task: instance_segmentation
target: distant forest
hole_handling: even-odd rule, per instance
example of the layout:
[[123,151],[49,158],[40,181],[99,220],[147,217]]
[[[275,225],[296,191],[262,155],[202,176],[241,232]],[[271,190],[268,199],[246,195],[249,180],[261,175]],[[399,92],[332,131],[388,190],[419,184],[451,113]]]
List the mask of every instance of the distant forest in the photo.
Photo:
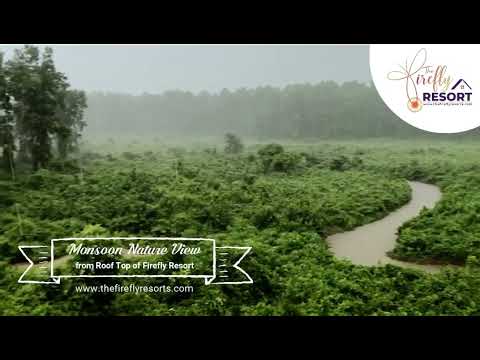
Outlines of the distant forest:
[[[134,95],[96,92],[88,94],[88,108],[85,113],[86,124],[85,135],[108,136],[122,135],[187,136],[219,136],[229,132],[254,139],[282,138],[289,139],[316,138],[347,138],[394,137],[398,138],[415,136],[446,137],[452,138],[452,135],[429,134],[415,128],[402,121],[386,107],[373,85],[356,82],[348,82],[341,84],[331,81],[326,81],[314,85],[308,84],[291,85],[281,88],[267,86],[253,89],[223,90],[219,93],[212,94],[204,91],[197,94],[185,91],[170,91],[157,95],[148,94]],[[460,135],[460,137],[478,134],[478,129]]]

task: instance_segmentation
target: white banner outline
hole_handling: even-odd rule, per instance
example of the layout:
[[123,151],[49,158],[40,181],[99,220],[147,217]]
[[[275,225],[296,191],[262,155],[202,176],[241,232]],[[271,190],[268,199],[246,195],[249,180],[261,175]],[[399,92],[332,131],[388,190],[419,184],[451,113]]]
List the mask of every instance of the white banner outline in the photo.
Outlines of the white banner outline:
[[[216,247],[216,240],[208,238],[195,238],[173,237],[83,237],[79,238],[67,238],[51,239],[50,250],[51,257],[50,260],[50,277],[53,281],[22,280],[35,263],[27,256],[23,249],[34,248],[48,248],[48,245],[24,245],[18,246],[19,250],[29,263],[29,265],[19,278],[17,283],[44,284],[60,284],[60,278],[203,278],[205,281],[205,285],[216,284],[253,284],[253,280],[248,273],[243,270],[239,265],[240,263],[252,249],[252,247],[238,246],[232,246]],[[212,274],[192,275],[54,275],[54,258],[55,254],[54,247],[56,241],[76,241],[78,240],[157,240],[180,241],[208,241],[212,242]],[[231,266],[240,271],[249,280],[243,281],[225,281],[213,282],[217,277],[216,271],[217,249],[236,249],[245,250],[243,255]]]

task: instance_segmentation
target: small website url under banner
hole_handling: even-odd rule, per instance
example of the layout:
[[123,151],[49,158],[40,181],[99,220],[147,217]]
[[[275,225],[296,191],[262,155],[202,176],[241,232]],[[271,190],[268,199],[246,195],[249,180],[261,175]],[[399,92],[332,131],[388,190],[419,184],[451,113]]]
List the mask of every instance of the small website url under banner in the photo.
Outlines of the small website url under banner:
[[159,286],[141,286],[133,284],[125,285],[116,284],[114,285],[99,285],[95,286],[81,285],[75,286],[75,291],[82,293],[134,293],[136,294],[143,293],[193,293],[195,287],[191,286],[169,286],[165,285]]

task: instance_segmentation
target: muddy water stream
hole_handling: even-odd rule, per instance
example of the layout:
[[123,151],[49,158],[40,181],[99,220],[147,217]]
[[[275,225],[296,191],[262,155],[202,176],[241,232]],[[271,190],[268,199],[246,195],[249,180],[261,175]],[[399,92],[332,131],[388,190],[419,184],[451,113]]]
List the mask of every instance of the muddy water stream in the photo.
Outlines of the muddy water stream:
[[435,272],[440,271],[441,265],[422,265],[394,260],[388,257],[386,253],[394,248],[397,237],[397,230],[402,224],[418,215],[423,207],[432,208],[441,199],[441,193],[439,188],[435,186],[419,182],[408,181],[412,191],[412,195],[409,203],[387,215],[387,216],[377,221],[358,227],[351,231],[334,234],[326,239],[332,251],[337,258],[344,258],[350,260],[353,264],[374,266],[376,265],[393,264],[405,267],[421,269],[430,272]]

